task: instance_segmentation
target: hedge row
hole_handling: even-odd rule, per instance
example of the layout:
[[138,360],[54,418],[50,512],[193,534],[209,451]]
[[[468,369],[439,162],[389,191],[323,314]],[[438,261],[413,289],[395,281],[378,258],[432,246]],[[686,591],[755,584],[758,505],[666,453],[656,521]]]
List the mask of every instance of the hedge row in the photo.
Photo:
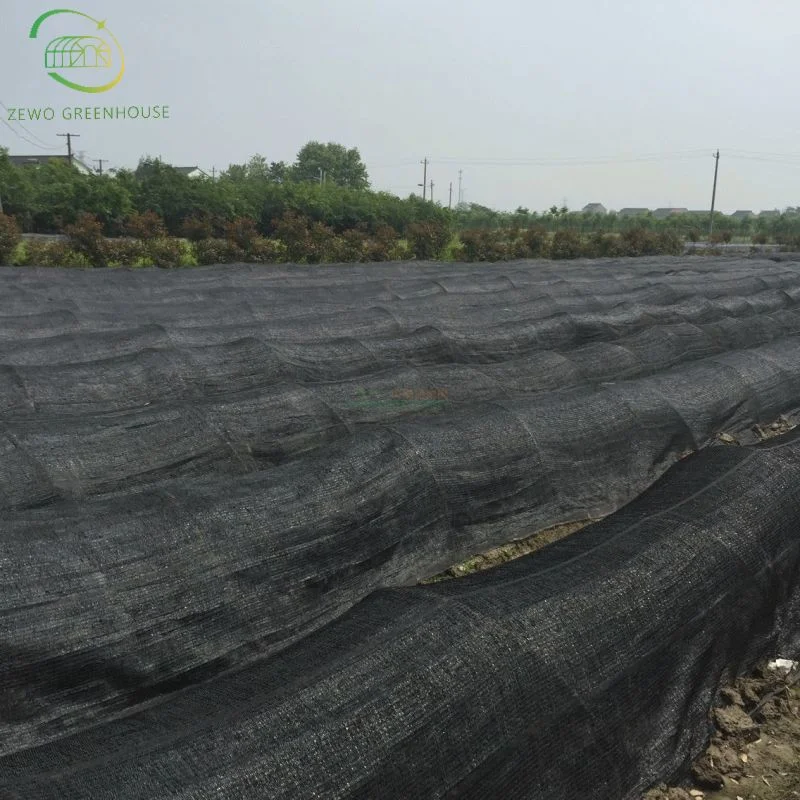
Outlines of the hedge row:
[[405,231],[405,239],[389,225],[379,225],[374,232],[357,228],[338,233],[324,224],[289,211],[273,223],[274,237],[262,237],[254,220],[242,217],[226,224],[223,237],[213,237],[200,225],[187,230],[185,239],[169,237],[158,215],[150,213],[132,216],[126,228],[128,238],[106,239],[101,221],[89,214],[81,215],[75,225],[65,227],[66,239],[54,242],[26,241],[22,247],[20,229],[14,218],[0,215],[0,263],[36,266],[156,266],[164,268],[227,263],[366,263],[412,259],[425,260],[449,259],[469,262],[540,258],[563,259],[681,254],[685,248],[681,237],[671,231],[628,230],[619,235],[596,233],[586,236],[565,229],[552,235],[538,225],[525,230],[473,230],[461,232],[459,241],[452,241],[449,226],[435,222],[412,223]]

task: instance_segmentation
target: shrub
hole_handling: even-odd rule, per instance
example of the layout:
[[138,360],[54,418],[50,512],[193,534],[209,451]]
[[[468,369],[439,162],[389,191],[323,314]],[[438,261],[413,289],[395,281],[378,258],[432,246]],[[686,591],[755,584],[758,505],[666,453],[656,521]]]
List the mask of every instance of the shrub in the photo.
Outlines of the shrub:
[[285,262],[287,258],[286,247],[279,241],[259,236],[251,242],[250,248],[246,256],[246,261],[253,263],[281,263]]
[[664,231],[658,234],[658,246],[660,254],[677,255],[681,255],[684,250],[684,244],[679,234],[674,231]]
[[83,213],[78,216],[76,223],[65,227],[65,232],[68,238],[70,249],[84,257],[91,267],[101,267],[105,266],[103,226],[94,214]]
[[631,257],[670,254],[681,254],[684,248],[683,243],[679,235],[673,231],[656,232],[641,228],[633,228],[621,234],[619,242],[620,255]]
[[17,222],[13,217],[0,213],[0,265],[5,265],[10,264],[17,247],[21,240],[21,233],[20,228]]
[[309,263],[321,263],[335,260],[336,255],[339,245],[338,239],[332,229],[323,223],[319,222],[314,222],[311,226],[308,232],[308,248],[305,255],[305,260]]
[[461,257],[466,261],[472,262],[477,261],[484,261],[495,262],[507,259],[509,255],[509,249],[505,241],[503,232],[499,230],[485,229],[467,230],[460,233],[461,246]]
[[125,230],[128,235],[136,239],[146,242],[158,239],[162,239],[166,237],[167,233],[163,220],[159,215],[152,211],[145,211],[143,214],[135,213],[128,217],[125,223]]
[[560,230],[555,233],[552,240],[550,256],[554,259],[572,259],[579,258],[582,253],[582,245],[581,238],[577,232],[570,230]]
[[193,248],[195,257],[199,265],[206,265],[225,264],[241,262],[245,261],[245,253],[238,248],[234,244],[222,239],[206,239],[199,242],[194,243]]
[[145,248],[142,242],[132,239],[107,239],[104,243],[104,255],[106,264],[110,266],[133,266],[142,258],[145,253]]
[[610,257],[618,255],[621,249],[616,237],[610,234],[605,234],[601,232],[595,232],[589,236],[584,243],[582,249],[582,256],[589,258],[595,258]]
[[429,220],[410,224],[407,228],[406,234],[412,252],[418,260],[429,260],[437,258],[449,244],[451,237],[449,226],[446,222]]
[[385,224],[379,224],[376,229],[373,237],[367,241],[367,260],[375,262],[382,262],[394,260],[398,252],[400,238],[398,233],[392,226]]
[[344,232],[337,238],[335,260],[350,263],[360,263],[368,260],[367,252],[368,250],[368,238],[367,234],[360,230],[352,229]]
[[91,266],[86,257],[73,251],[66,241],[29,241],[25,244],[25,254],[21,265],[39,267],[84,267]]
[[530,258],[544,258],[548,256],[550,243],[547,231],[544,226],[538,225],[530,228],[524,232],[523,237]]
[[214,235],[214,227],[210,215],[196,215],[185,219],[181,226],[180,232],[182,236],[192,242],[198,242],[207,239],[211,239]]
[[178,238],[166,237],[147,241],[146,246],[146,255],[152,262],[154,266],[162,268],[173,268],[180,267],[183,263],[185,254],[182,242]]
[[25,242],[23,258],[21,260],[21,265],[26,266],[53,266],[50,262],[51,244],[50,242],[38,240],[28,240]]
[[781,250],[794,252],[800,250],[800,235],[796,234],[783,234],[777,237],[777,243],[781,246]]
[[766,233],[760,232],[752,235],[751,240],[753,244],[761,245],[765,245],[768,241],[768,237]]
[[290,262],[299,263],[303,261],[311,248],[311,242],[308,218],[287,210],[281,218],[273,221],[272,226],[275,232],[275,237],[284,244]]
[[225,224],[225,239],[243,251],[248,252],[256,239],[259,238],[259,233],[254,220],[248,217],[241,217]]
[[633,257],[638,257],[651,254],[652,244],[654,237],[650,232],[642,228],[632,228],[621,233],[619,240],[621,251],[624,256]]

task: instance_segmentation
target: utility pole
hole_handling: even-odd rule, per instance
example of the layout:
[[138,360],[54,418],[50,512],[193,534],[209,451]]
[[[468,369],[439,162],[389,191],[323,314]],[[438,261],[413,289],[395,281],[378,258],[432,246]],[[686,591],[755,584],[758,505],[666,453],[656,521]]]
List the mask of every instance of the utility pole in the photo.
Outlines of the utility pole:
[[421,162],[424,166],[423,180],[422,184],[417,184],[423,188],[423,201],[425,201],[427,196],[427,173],[428,159],[426,158]]
[[70,166],[74,165],[73,164],[72,138],[80,138],[80,136],[76,134],[67,133],[65,134],[58,134],[59,137],[68,139],[67,140],[68,157]]
[[453,184],[451,180],[449,187],[449,198],[448,209],[452,209]]
[[215,166],[212,166],[212,180],[215,180],[216,178],[216,170]]
[[321,186],[323,185],[324,175],[323,169],[320,167],[318,168],[319,178],[319,185]]
[[458,200],[458,204],[461,205],[463,201],[462,182],[463,170],[459,170],[459,177]]
[[109,160],[103,159],[98,159],[93,162],[99,165],[98,174],[102,176],[103,174],[103,164],[108,162],[107,161]]
[[719,162],[720,155],[719,149],[714,156],[715,160],[715,168],[714,179],[711,208],[709,238],[710,239],[713,234],[715,203]]
[[433,202],[433,198],[434,182],[432,179],[430,182],[430,201]]

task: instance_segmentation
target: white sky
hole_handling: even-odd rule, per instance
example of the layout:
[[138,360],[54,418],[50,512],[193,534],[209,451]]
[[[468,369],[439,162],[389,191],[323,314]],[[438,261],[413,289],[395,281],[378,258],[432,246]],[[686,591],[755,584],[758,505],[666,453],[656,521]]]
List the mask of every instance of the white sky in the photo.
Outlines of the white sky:
[[[75,0],[69,6],[106,21],[126,51],[127,71],[120,85],[106,94],[83,94],[63,87],[47,77],[42,56],[47,37],[31,41],[27,34],[36,16],[58,5],[20,0],[0,0],[0,101],[7,106],[170,105],[170,121],[25,122],[29,131],[50,146],[62,145],[55,133],[80,133],[76,147],[115,166],[134,166],[142,154],[160,155],[171,163],[221,169],[259,152],[270,160],[291,160],[307,140],[335,141],[360,148],[374,186],[406,196],[422,179],[421,158],[429,156],[436,199],[446,201],[448,184],[464,169],[465,199],[505,210],[521,205],[537,210],[565,202],[574,209],[594,200],[614,209],[625,206],[709,208],[715,148],[722,150],[717,206],[724,211],[800,206],[800,105],[797,101],[800,4],[786,0],[674,0],[670,2],[578,0],[544,4],[523,0],[338,0],[230,0],[212,5],[193,0]],[[0,143],[13,153],[44,152],[0,125]],[[625,163],[621,158],[677,153],[693,155]],[[536,165],[535,161],[578,161],[570,166]]]

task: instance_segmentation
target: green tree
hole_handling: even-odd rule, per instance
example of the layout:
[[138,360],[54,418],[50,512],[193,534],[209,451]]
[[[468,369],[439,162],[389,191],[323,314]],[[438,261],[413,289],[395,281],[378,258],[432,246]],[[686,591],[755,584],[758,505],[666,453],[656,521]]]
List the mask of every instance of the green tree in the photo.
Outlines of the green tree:
[[0,200],[2,200],[3,211],[9,215],[14,215],[22,224],[27,231],[32,224],[32,215],[33,189],[30,179],[29,171],[15,167],[11,162],[5,149],[0,148]]
[[369,178],[366,167],[357,148],[348,149],[342,145],[334,143],[325,144],[315,141],[306,144],[299,152],[292,170],[292,178],[297,181],[319,181],[321,172],[326,175],[327,182],[354,189],[369,189]]

